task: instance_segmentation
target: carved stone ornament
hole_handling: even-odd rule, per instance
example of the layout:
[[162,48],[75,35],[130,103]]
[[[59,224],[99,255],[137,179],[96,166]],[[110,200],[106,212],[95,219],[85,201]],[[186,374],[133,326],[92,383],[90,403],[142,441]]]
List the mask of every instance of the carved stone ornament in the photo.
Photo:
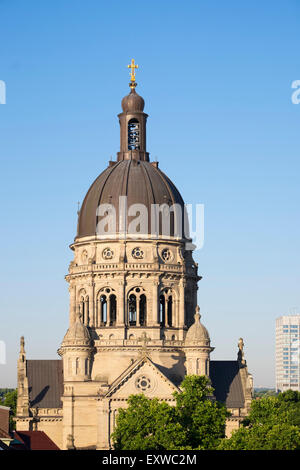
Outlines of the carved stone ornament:
[[171,250],[170,250],[167,248],[166,248],[162,250],[161,255],[162,259],[166,262],[168,262],[172,260],[173,256]]
[[102,255],[102,257],[105,259],[112,259],[114,255],[114,253],[112,249],[108,247],[107,247],[103,250]]
[[151,390],[152,386],[151,379],[146,375],[139,375],[135,381],[135,385],[138,390],[143,392]]
[[135,247],[132,251],[132,256],[137,259],[142,259],[144,258],[144,254],[143,250],[139,247]]

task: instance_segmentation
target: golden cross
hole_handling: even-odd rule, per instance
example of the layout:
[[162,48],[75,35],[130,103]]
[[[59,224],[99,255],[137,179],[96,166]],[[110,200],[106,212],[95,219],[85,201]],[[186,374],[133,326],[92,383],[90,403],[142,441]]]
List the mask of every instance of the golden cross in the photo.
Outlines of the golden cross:
[[130,76],[131,74],[131,82],[134,83],[135,81],[135,69],[139,68],[138,67],[138,66],[139,65],[135,64],[135,60],[133,59],[132,58],[130,66],[129,64],[128,67],[129,68],[131,69]]

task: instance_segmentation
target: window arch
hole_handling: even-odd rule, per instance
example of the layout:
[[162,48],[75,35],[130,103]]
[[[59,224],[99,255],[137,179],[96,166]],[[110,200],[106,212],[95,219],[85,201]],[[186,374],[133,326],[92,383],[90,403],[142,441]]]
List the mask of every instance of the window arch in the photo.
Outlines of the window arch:
[[117,315],[117,298],[115,294],[115,290],[109,287],[104,287],[98,291],[96,305],[96,327],[111,326],[116,325]]
[[100,325],[102,326],[106,324],[107,320],[107,299],[106,295],[101,295],[100,298]]
[[140,324],[142,326],[146,326],[146,296],[143,294],[141,294],[139,301],[140,306],[139,304]]
[[128,123],[128,150],[140,150],[140,125],[138,120],[136,119],[131,119]]
[[88,326],[89,324],[89,297],[85,295],[85,291],[83,291],[80,296],[79,303],[79,313],[80,319],[82,322],[84,324]]
[[129,325],[131,326],[135,326],[136,324],[137,306],[136,298],[135,294],[131,294],[128,298],[128,315]]
[[159,322],[162,327],[172,327],[173,325],[173,294],[171,289],[167,288],[160,293],[159,300]]
[[116,307],[117,303],[116,299],[116,295],[112,294],[110,296],[110,323],[111,325],[115,325],[116,323]]
[[129,326],[146,326],[147,322],[147,299],[145,294],[145,290],[141,287],[135,287],[130,290],[128,294],[127,309],[127,322]]

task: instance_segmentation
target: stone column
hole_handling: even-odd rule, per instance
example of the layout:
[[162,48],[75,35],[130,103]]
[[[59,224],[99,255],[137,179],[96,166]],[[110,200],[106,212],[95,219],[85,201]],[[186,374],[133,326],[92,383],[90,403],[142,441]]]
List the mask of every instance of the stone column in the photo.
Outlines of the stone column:
[[174,319],[175,325],[173,326],[178,327],[179,327],[179,301],[180,300],[176,299],[174,301]]
[[101,307],[100,296],[98,296],[98,298],[96,300],[96,327],[100,327],[101,323]]
[[94,295],[94,285],[92,281],[91,284],[89,286],[89,314],[88,319],[89,317],[89,323],[88,321],[89,326],[95,326],[95,314]]
[[106,450],[110,448],[110,428],[109,424],[110,416],[109,404],[109,400],[101,397],[98,401],[98,425],[97,448],[99,450]]
[[116,325],[119,326],[124,326],[125,320],[125,281],[120,279],[119,284],[119,291],[117,297],[117,314]]
[[136,326],[140,326],[140,317],[139,319],[140,315],[140,296],[136,296]]
[[153,283],[152,306],[152,317],[148,319],[147,317],[147,322],[149,321],[148,325],[151,326],[159,326],[159,321],[158,314],[159,316],[158,299],[158,292],[159,282],[156,280],[154,280]]
[[107,295],[107,312],[106,327],[109,327],[110,325],[111,316],[110,315],[110,297],[111,296]]
[[84,322],[87,327],[89,324],[89,298],[87,299],[85,299],[84,304],[84,310],[85,314],[84,317],[85,322]]
[[183,279],[181,279],[179,285],[179,328],[182,328],[185,324],[185,302],[184,291],[185,283]]
[[70,302],[69,305],[69,324],[71,325],[75,322],[76,312],[76,286],[74,285],[69,285]]

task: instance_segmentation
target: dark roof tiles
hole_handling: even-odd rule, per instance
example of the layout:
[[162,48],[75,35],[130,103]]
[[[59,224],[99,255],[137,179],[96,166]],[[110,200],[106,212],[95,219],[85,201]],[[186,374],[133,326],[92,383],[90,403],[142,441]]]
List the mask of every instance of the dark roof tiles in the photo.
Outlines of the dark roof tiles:
[[15,431],[14,436],[15,440],[20,442],[13,444],[17,448],[21,448],[21,447],[25,450],[60,450],[58,446],[49,438],[45,432],[41,431]]
[[239,365],[238,361],[210,361],[210,376],[213,388],[216,389],[214,393],[218,401],[225,403],[228,408],[243,408],[245,403],[244,395],[240,373]]
[[49,408],[58,408],[62,406],[61,397],[63,393],[63,369],[62,360],[27,360],[27,372],[29,387],[29,393],[30,407]]

